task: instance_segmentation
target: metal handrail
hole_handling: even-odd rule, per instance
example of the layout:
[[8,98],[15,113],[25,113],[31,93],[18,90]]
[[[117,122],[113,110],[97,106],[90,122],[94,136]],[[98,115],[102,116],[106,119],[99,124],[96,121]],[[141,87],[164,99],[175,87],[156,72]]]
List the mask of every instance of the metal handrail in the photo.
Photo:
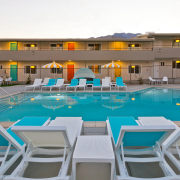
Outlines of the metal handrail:
[[14,100],[14,105],[16,105],[15,99],[7,92],[2,88],[0,86],[0,89],[6,93],[8,95]]

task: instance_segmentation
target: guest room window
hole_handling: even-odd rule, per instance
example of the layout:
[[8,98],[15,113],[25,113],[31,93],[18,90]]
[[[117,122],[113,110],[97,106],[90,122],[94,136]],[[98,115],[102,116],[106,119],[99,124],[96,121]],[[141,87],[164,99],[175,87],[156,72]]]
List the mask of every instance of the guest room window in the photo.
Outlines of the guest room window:
[[33,65],[29,66],[25,66],[24,69],[24,74],[37,74],[37,66]]
[[91,69],[94,74],[101,74],[101,65],[88,65],[88,68]]
[[94,44],[93,42],[92,44],[88,44],[88,50],[101,50],[101,44],[97,43]]
[[50,44],[50,50],[62,50],[63,46],[62,44]]
[[139,65],[131,65],[133,66],[129,66],[128,72],[130,73],[141,74],[141,66]]
[[63,72],[63,68],[51,68],[51,73],[52,73],[55,74],[53,73],[58,74],[62,74]]
[[24,50],[37,50],[37,44],[24,44]]
[[165,66],[165,62],[161,62],[161,66]]

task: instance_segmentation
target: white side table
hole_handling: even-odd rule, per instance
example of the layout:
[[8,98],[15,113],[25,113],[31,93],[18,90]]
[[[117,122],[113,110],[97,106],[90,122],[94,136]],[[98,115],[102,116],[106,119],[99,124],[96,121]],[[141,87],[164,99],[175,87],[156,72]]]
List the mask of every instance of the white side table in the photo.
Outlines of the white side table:
[[76,180],[76,163],[84,162],[111,163],[111,180],[113,180],[115,169],[115,158],[114,154],[111,140],[110,136],[106,135],[102,136],[79,136],[77,139],[77,140],[73,156],[72,165],[72,172],[73,180]]

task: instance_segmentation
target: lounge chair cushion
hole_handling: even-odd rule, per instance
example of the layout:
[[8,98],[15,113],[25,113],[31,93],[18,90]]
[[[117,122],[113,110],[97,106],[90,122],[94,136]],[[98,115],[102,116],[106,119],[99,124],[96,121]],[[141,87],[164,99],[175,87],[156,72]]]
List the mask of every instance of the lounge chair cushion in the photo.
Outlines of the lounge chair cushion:
[[[40,126],[44,125],[44,123],[50,118],[48,117],[24,117],[23,119],[19,121],[15,124],[12,126]],[[25,144],[24,143],[11,129],[13,127],[11,127],[7,129],[7,132],[21,145]],[[0,137],[0,146],[8,146],[8,144],[9,144],[7,140],[1,136]]]
[[74,143],[77,136],[77,134],[80,128],[80,126],[82,122],[82,117],[57,117],[54,121],[53,119],[49,125],[50,126],[66,126],[67,132],[69,139],[69,141],[70,143],[72,147]]
[[121,126],[138,126],[138,125],[134,118],[132,117],[108,117],[112,132],[115,144],[116,144],[119,136],[119,131],[120,133]]

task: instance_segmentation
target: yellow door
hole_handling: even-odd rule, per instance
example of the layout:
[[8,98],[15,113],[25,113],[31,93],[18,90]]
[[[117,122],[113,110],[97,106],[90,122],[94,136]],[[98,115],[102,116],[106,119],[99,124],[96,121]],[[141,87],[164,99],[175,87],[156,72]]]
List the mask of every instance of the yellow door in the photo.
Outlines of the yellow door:
[[115,42],[115,50],[121,50],[121,43],[117,42]]

